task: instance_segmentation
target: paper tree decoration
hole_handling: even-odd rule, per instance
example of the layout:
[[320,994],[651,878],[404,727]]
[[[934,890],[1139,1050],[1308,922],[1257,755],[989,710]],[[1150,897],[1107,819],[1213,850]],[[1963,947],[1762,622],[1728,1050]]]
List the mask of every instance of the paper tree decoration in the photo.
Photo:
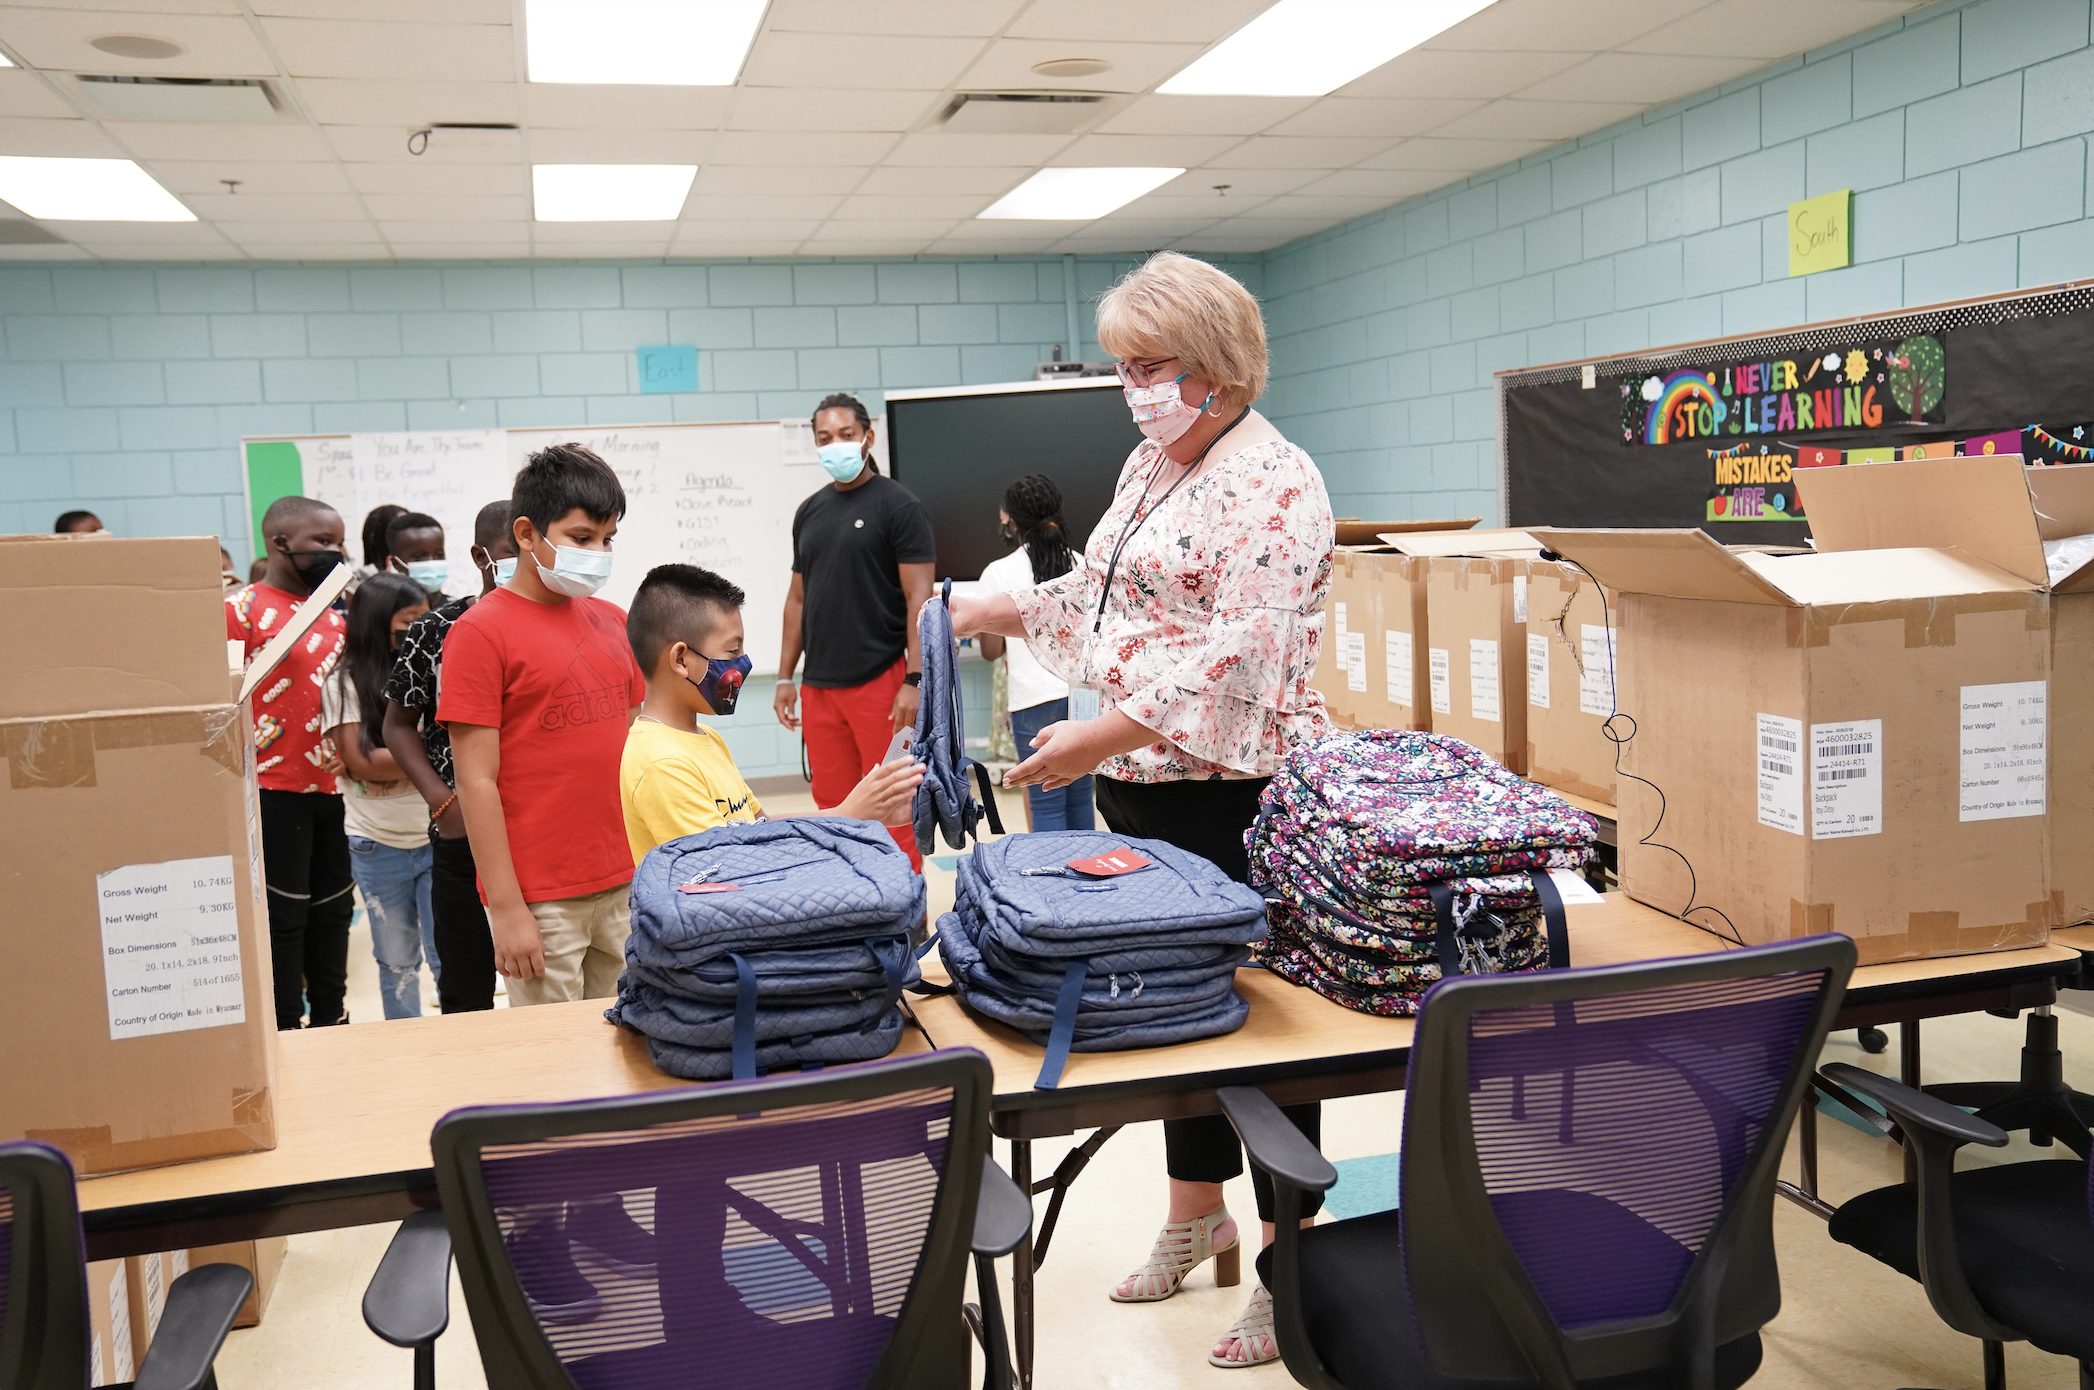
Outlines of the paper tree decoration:
[[1916,335],[1902,341],[1888,361],[1888,383],[1894,402],[1914,421],[1939,404],[1944,393],[1945,369],[1943,350],[1937,339],[1926,335]]

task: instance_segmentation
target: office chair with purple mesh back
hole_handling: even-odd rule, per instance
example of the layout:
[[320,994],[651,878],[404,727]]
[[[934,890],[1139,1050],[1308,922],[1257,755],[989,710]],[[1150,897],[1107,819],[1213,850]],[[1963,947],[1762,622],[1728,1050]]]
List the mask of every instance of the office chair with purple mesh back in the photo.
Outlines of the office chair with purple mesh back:
[[1459,977],[1436,985],[1421,1005],[1406,1083],[1399,1210],[1298,1229],[1303,1192],[1332,1186],[1338,1175],[1260,1091],[1230,1087],[1219,1098],[1252,1155],[1277,1180],[1277,1240],[1258,1265],[1274,1300],[1277,1349],[1294,1379],[1318,1390],[1508,1390],[1512,1387],[1721,1390],[1744,1384],[1760,1364],[1759,1332],[1780,1304],[1772,1236],[1772,1202],[1781,1149],[1855,959],[1851,939],[1829,936],[1678,960],[1517,975]]
[[[90,1383],[90,1320],[87,1300],[86,1263],[71,1165],[57,1149],[31,1142],[0,1144],[0,1386],[8,1390],[86,1390]],[[135,1381],[126,1384],[136,1390],[213,1390],[213,1361],[253,1283],[250,1273],[236,1266],[219,1264],[194,1268],[170,1285],[162,1318]]]
[[[1010,1383],[993,1258],[1013,1248],[1030,1227],[1030,1202],[987,1157],[991,1069],[977,1051],[951,1050],[769,1079],[570,1104],[473,1108],[444,1117],[432,1137],[441,1210],[407,1221],[366,1294],[366,1319],[385,1339],[417,1348],[416,1385],[433,1384],[433,1342],[443,1330],[451,1244],[488,1382],[509,1390],[654,1390],[658,1387],[962,1387],[968,1379],[970,1321],[983,1337],[988,1388]],[[970,1253],[975,1258],[982,1306],[962,1310]]]
[[[2080,1390],[2094,1390],[2094,1187],[2089,1165],[2076,1158],[1984,1166],[1955,1172],[1955,1153],[1969,1143],[2001,1148],[2009,1142],[2009,1129],[1936,1096],[1843,1063],[1824,1068],[1829,1081],[1883,1108],[1916,1158],[1917,1180],[1868,1191],[1841,1204],[1829,1221],[1830,1236],[1921,1283],[1932,1307],[1948,1327],[1981,1340],[1985,1390],[2005,1390],[2004,1342],[2025,1340],[2042,1350],[2078,1361]],[[2023,1112],[2019,1129],[2048,1122],[2044,1115]]]

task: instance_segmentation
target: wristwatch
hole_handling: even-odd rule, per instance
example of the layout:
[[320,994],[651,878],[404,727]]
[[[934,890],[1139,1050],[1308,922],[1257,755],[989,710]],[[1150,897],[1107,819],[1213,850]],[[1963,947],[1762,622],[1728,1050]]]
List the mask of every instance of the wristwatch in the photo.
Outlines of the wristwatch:
[[923,674],[919,671],[910,671],[905,674],[904,681],[906,685],[920,688]]

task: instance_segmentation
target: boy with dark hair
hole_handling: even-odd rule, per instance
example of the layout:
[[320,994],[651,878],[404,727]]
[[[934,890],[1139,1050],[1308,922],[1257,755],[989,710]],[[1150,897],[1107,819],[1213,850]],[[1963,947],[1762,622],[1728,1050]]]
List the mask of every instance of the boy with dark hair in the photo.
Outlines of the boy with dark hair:
[[[455,789],[450,733],[437,719],[440,662],[448,634],[474,603],[510,577],[516,566],[515,544],[510,531],[510,501],[502,498],[483,507],[476,518],[471,558],[481,580],[477,593],[444,603],[415,621],[404,634],[388,686],[383,729],[388,750],[427,805],[432,853],[432,901],[437,949],[439,1004],[444,1013],[492,1009],[494,1000],[495,964],[487,917],[479,896],[477,871]],[[415,535],[403,532],[394,553],[418,543]]]
[[89,534],[105,532],[105,527],[97,515],[87,510],[70,510],[60,514],[54,524],[54,534]]
[[618,799],[618,768],[628,725],[646,690],[625,641],[623,612],[593,595],[611,576],[611,545],[627,503],[616,473],[590,450],[572,442],[538,450],[518,473],[511,501],[511,531],[520,559],[515,575],[454,622],[444,646],[437,716],[450,730],[458,790],[486,903],[497,969],[508,979],[512,1006],[610,996],[615,992],[630,922],[627,892],[633,870]]
[[448,576],[444,530],[438,519],[425,513],[408,511],[393,518],[386,528],[385,545],[388,552],[387,567],[414,580],[430,595],[433,603],[443,601],[443,592]]
[[[718,574],[691,565],[674,564],[655,567],[639,587],[626,623],[633,657],[648,677],[646,699],[626,738],[620,772],[621,804],[634,864],[665,841],[730,823],[755,821],[765,814],[738,770],[726,741],[698,717],[732,715],[753,662],[744,652],[743,591]],[[905,818],[924,769],[916,760],[906,758],[872,768],[834,810],[836,814],[887,823]]]
[[[323,735],[322,689],[340,658],[347,630],[340,611],[330,610],[252,698],[260,817],[272,952],[274,1005],[278,1029],[312,1026],[344,1024],[348,936],[353,910],[351,865],[335,762]],[[281,497],[266,509],[262,528],[267,548],[261,579],[226,596],[227,639],[241,643],[250,662],[337,566],[346,563],[343,521],[333,508],[311,498]]]

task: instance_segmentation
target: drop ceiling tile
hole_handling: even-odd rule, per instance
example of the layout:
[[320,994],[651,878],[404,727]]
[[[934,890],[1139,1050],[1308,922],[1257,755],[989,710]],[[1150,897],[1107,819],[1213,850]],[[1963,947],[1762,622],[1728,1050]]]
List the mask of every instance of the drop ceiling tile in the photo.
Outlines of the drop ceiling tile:
[[771,30],[822,33],[936,36],[985,36],[997,34],[1021,7],[1025,0],[877,0],[772,0],[767,26]]
[[1388,203],[1429,191],[1457,180],[1461,176],[1444,171],[1391,170],[1353,168],[1326,175],[1298,190],[1302,197],[1335,196],[1350,198],[1369,198]]
[[517,80],[516,39],[510,24],[427,23],[414,26],[411,42],[401,42],[401,31],[395,24],[334,19],[261,18],[264,33],[289,72],[296,76],[451,82],[506,82]]
[[1761,66],[1764,60],[1754,57],[1705,57],[1671,54],[1613,52],[1597,54],[1578,65],[1537,83],[1520,94],[1523,99],[1579,101],[1635,101],[1654,106],[1714,87]]
[[1267,195],[1218,194],[1210,191],[1201,196],[1150,193],[1127,204],[1110,215],[1116,218],[1165,222],[1186,226],[1204,226],[1217,220],[1242,214],[1269,200]]
[[377,163],[353,162],[341,166],[354,188],[367,193],[410,195],[451,195],[472,196],[527,195],[530,187],[529,172],[519,161],[505,164],[467,165],[446,162],[436,163],[400,157]]
[[[51,72],[84,72],[178,76],[274,76],[278,68],[242,16],[125,13],[118,7],[18,8],[0,7],[0,40],[28,66]],[[104,53],[89,46],[89,40],[108,34],[140,34],[180,45],[182,52],[165,59],[135,59]]]
[[[895,145],[895,135],[884,133],[726,131],[715,136],[707,162],[714,165],[803,166],[816,167],[874,165]],[[536,158],[538,135],[533,134],[533,151]]]
[[[355,0],[354,12],[359,19],[376,23],[433,23],[501,25],[510,23],[515,13],[515,0]],[[327,19],[339,18],[344,10],[343,0],[251,0],[251,8],[257,15],[303,17]],[[137,0],[122,0],[128,6],[137,4]]]
[[1181,135],[1160,139],[1144,135],[1094,134],[1077,137],[1048,161],[1051,165],[1066,167],[1186,167],[1205,164],[1241,142],[1241,137],[1226,135]]
[[207,222],[159,223],[85,221],[53,221],[43,224],[51,231],[81,243],[132,245],[146,243],[181,246],[223,245],[226,239],[215,225]]
[[1347,219],[1340,217],[1274,217],[1259,215],[1225,221],[1208,230],[1204,235],[1234,234],[1250,238],[1268,238],[1266,246],[1277,246],[1338,224]]
[[485,243],[426,243],[392,242],[389,246],[393,256],[403,260],[475,261],[495,259],[524,259],[531,255],[529,244]]
[[1339,95],[1347,97],[1432,98],[1493,98],[1514,93],[1585,58],[1590,50],[1555,50],[1526,52],[1449,50],[1426,47],[1411,50],[1340,89]]
[[[1085,43],[1075,52],[1067,42],[1031,39],[1003,39],[994,41],[966,71],[957,84],[968,90],[1059,90],[1145,92],[1176,73],[1200,55],[1202,43]],[[1112,63],[1108,71],[1080,78],[1060,79],[1045,77],[1033,71],[1034,64],[1073,57],[1101,58]]]
[[816,244],[832,240],[857,240],[872,234],[893,239],[916,239],[928,243],[952,231],[958,224],[959,219],[942,218],[918,220],[902,220],[883,222],[855,222],[829,221],[817,227],[810,240]]
[[377,243],[381,240],[377,227],[369,220],[330,222],[235,221],[227,220],[215,224],[232,241],[243,245],[322,241],[336,244]]
[[824,214],[838,221],[879,221],[971,218],[988,206],[995,194],[926,194],[915,196],[854,193],[840,200],[832,212]]
[[793,254],[798,244],[784,245],[772,242],[749,239],[714,242],[704,241],[674,241],[666,248],[663,255],[668,258],[681,258],[687,260],[708,260],[750,258],[774,258]]
[[1253,215],[1257,219],[1328,219],[1333,222],[1347,220],[1376,211],[1398,201],[1396,197],[1376,195],[1343,195],[1298,193],[1278,196],[1260,206]]
[[65,119],[77,117],[80,111],[55,91],[36,73],[24,70],[0,70],[0,117]]
[[878,167],[867,173],[852,195],[885,196],[916,194],[937,195],[964,194],[998,196],[1020,183],[1034,171],[1032,166],[1010,165],[927,167]]
[[[0,245],[0,262],[11,261],[81,261],[95,259],[96,253],[84,247],[69,243],[44,243],[29,245]],[[109,259],[122,259],[124,252],[120,251]]]
[[[534,128],[528,133],[528,152],[531,163],[666,163],[697,164],[703,162],[719,136],[715,132],[641,129],[620,131]],[[503,158],[514,161],[512,153]]]
[[[854,86],[927,91],[947,88],[981,49],[982,39],[965,37],[862,35],[838,32],[783,32],[774,27],[760,34],[744,67],[742,85],[795,88],[804,85],[815,75],[834,75]],[[855,7],[869,12],[883,7],[866,4]]]
[[1311,107],[1311,98],[1290,98],[1170,95],[1149,95],[1138,98],[1099,125],[1100,132],[1142,135],[1253,135]]
[[[668,229],[671,237],[679,243],[702,240],[756,240],[796,243],[810,237],[820,224],[820,219],[748,219],[730,218],[715,221],[685,220],[674,224]],[[636,224],[536,224],[540,230],[559,227],[616,226],[631,226]]]
[[525,119],[531,126],[594,129],[715,130],[724,124],[733,94],[731,88],[545,84],[523,84]]
[[1203,167],[1193,169],[1155,190],[1160,195],[1183,196],[1213,192],[1216,184],[1227,184],[1231,196],[1262,197],[1296,190],[1321,176],[1322,171],[1312,168],[1272,169]]
[[[1037,224],[1042,230],[1024,230],[994,235],[984,235],[973,229],[944,238],[924,249],[923,254],[965,256],[998,255],[1045,255],[1060,236],[1046,224]],[[1050,224],[1059,228],[1067,224]]]
[[[329,161],[333,156],[328,143],[314,128],[301,124],[174,124],[108,121],[102,127],[138,159],[257,161]],[[0,143],[11,149],[17,148],[0,131]],[[396,134],[395,140],[404,140],[404,131]]]
[[314,121],[328,125],[386,125],[442,122],[483,123],[517,122],[522,118],[516,83],[455,83],[307,78],[292,84],[292,95]]
[[758,165],[710,165],[700,170],[693,190],[700,196],[737,196],[746,195],[789,196],[847,192],[867,175],[865,167],[828,165],[773,167]]
[[529,199],[521,194],[497,195],[462,194],[365,194],[360,201],[370,216],[383,222],[400,221],[442,221],[483,225],[489,222],[519,222],[530,217]]
[[1440,127],[1434,135],[1455,138],[1564,141],[1640,113],[1645,108],[1637,104],[1528,101],[1504,98]]
[[522,145],[519,137],[500,144],[476,141],[449,142],[440,136],[434,137],[419,155],[409,149],[409,140],[419,128],[408,122],[395,125],[363,126],[326,125],[318,128],[318,133],[334,157],[351,164],[398,164],[422,167],[463,167],[478,164],[504,164],[521,167]]
[[161,243],[95,242],[81,244],[82,248],[101,260],[136,262],[142,261],[186,263],[212,261],[239,261],[248,259],[248,253],[242,248],[224,242],[187,244]]
[[688,201],[684,210],[685,220],[719,221],[740,218],[762,220],[822,219],[830,215],[842,200],[841,194],[809,191],[801,194],[756,195],[719,195],[699,193]]
[[217,192],[184,194],[181,201],[200,217],[210,221],[222,219],[241,221],[311,221],[332,222],[358,220],[367,215],[362,198],[351,193],[274,194],[251,192],[244,189],[236,193],[228,193],[221,187]]
[[1291,234],[1279,234],[1267,229],[1239,229],[1237,224],[1226,222],[1179,240],[1174,248],[1186,252],[1227,253],[1254,253],[1269,250],[1295,237]]
[[[121,0],[119,8],[125,12],[138,15],[237,15],[243,12],[240,0]],[[31,0],[27,3],[17,4],[17,0],[9,0],[10,4],[20,8],[68,8],[64,0]]]
[[729,129],[748,131],[802,131],[847,130],[867,132],[908,130],[930,113],[943,94],[926,91],[817,88],[746,87],[735,93],[732,112],[726,123]]
[[383,262],[391,259],[390,249],[381,242],[273,242],[256,246],[235,248],[236,255],[254,261],[283,262]]
[[903,136],[883,161],[890,166],[973,166],[994,167],[1025,166],[1028,171],[1045,163],[1071,142],[1068,137],[1056,135],[1001,135],[936,132]]
[[25,118],[0,118],[0,150],[8,154],[57,157],[122,157],[127,153],[94,125],[84,120],[49,120]]
[[1406,140],[1388,150],[1360,162],[1357,167],[1368,169],[1408,169],[1476,172],[1497,167],[1549,147],[1550,140],[1500,140],[1445,138],[1434,136]]
[[239,180],[238,196],[348,193],[354,190],[339,164],[317,163],[197,160],[157,160],[147,163],[148,171],[166,188],[179,195],[195,193],[220,194],[227,192],[223,179]]
[[1080,230],[1066,234],[1055,244],[1057,249],[1076,251],[1147,251],[1166,248],[1182,236],[1194,234],[1203,228],[1187,228],[1168,223],[1139,222],[1115,223],[1108,220],[1086,225]]
[[1421,134],[1484,105],[1481,99],[1450,99],[1352,98],[1328,97],[1273,127],[1269,133],[1278,136],[1352,136],[1403,137]]
[[1347,167],[1386,149],[1391,142],[1380,138],[1335,136],[1309,137],[1257,136],[1245,140],[1206,164],[1211,168],[1271,169],[1276,168],[1333,169]]
[[[1629,46],[1627,41],[1706,7],[1708,0],[1543,0],[1497,0],[1482,11],[1428,41],[1431,48],[1460,50],[1589,52]],[[1753,28],[1770,21],[1755,18]]]
[[432,217],[428,219],[380,220],[377,228],[387,242],[405,242],[421,244],[454,243],[524,244],[531,240],[531,225],[521,218],[506,222],[482,220],[451,220]]
[[925,252],[926,244],[918,240],[870,240],[828,241],[821,243],[820,254],[835,257],[883,257],[912,256]]
[[1227,36],[1266,8],[1272,0],[1148,0],[1136,5],[1123,0],[1033,0],[1005,31],[1014,37],[1054,40],[1143,41],[1209,44]]
[[1776,59],[1809,50],[1855,34],[1916,7],[1901,0],[1847,0],[1831,5],[1819,0],[1754,0],[1749,6],[1732,0],[1718,0],[1711,5],[1617,46],[1626,50],[1645,53],[1711,55]]

